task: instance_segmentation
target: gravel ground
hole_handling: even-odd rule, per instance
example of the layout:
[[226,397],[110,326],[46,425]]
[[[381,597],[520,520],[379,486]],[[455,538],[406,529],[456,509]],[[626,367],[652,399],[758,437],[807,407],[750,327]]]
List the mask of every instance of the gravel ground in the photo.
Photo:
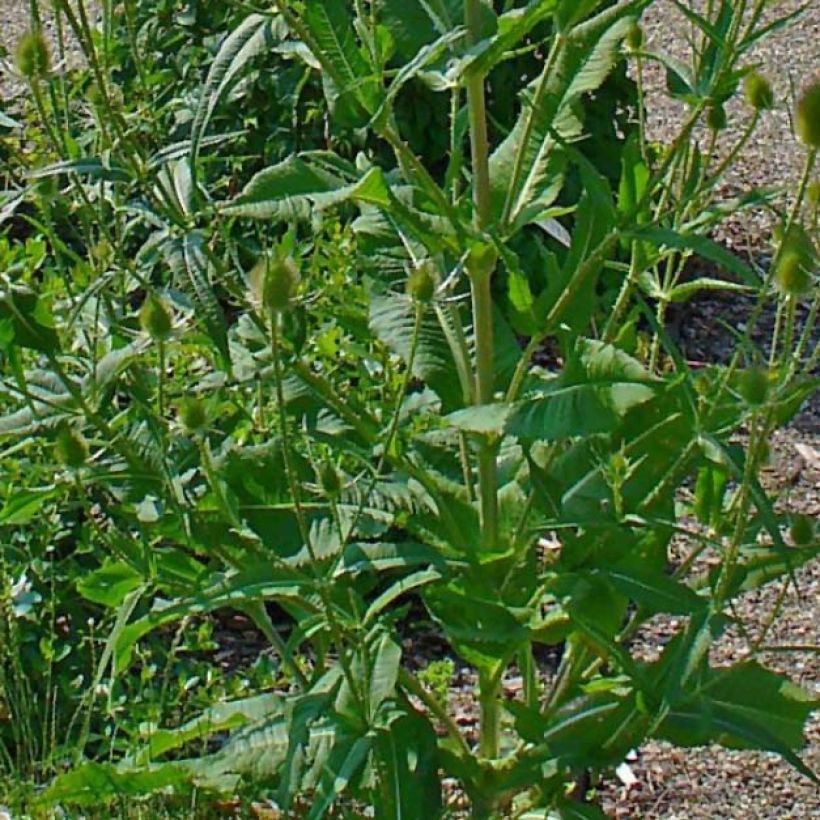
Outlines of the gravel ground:
[[[637,781],[629,788],[617,783],[601,784],[605,807],[611,817],[680,820],[685,818],[804,819],[820,817],[820,791],[775,755],[728,751],[717,748],[681,750],[650,742],[629,763]],[[759,184],[794,191],[805,156],[791,134],[790,115],[795,91],[820,71],[820,0],[813,0],[800,25],[769,39],[749,57],[772,79],[778,102],[775,110],[766,114],[752,144],[745,150],[741,167],[726,179],[720,193],[727,195]],[[773,463],[768,476],[782,508],[820,515],[820,410],[815,399],[790,429],[778,433],[772,442]],[[799,594],[792,589],[785,598],[782,617],[766,640],[769,646],[817,646],[820,642],[820,562],[815,562],[798,573]],[[748,309],[738,299],[716,299],[694,304],[691,313],[682,317],[681,339],[691,359],[719,359],[728,339],[719,322],[737,327]],[[726,244],[764,259],[770,246],[772,220],[763,210],[734,217],[720,235]],[[685,48],[688,26],[670,0],[660,0],[645,20],[650,47],[681,55]],[[820,658],[815,651],[795,652],[768,651],[760,657],[766,664],[785,673],[816,695],[820,695]],[[745,597],[736,611],[754,638],[778,598],[778,585]],[[18,37],[27,27],[26,4],[19,0],[0,0],[0,44],[12,51]],[[649,122],[652,138],[663,139],[681,118],[681,107],[660,94],[649,94]],[[744,658],[749,642],[735,631],[727,635],[715,649],[715,662],[731,663]],[[657,650],[680,626],[669,619],[655,623],[639,637],[648,653]],[[741,100],[728,106],[730,127],[723,137],[729,145],[742,131],[749,113]],[[820,719],[811,724],[804,760],[820,772]],[[20,86],[0,69],[0,100],[20,91]],[[778,16],[806,4],[801,0],[782,0],[770,4]],[[663,79],[659,71],[648,68],[650,88],[660,88]],[[463,721],[468,726],[472,721],[470,703],[463,703]],[[465,693],[455,691],[454,698],[462,702]]]
[[[767,753],[727,751],[718,747],[684,750],[653,742],[646,745],[630,765],[637,780],[629,789],[618,782],[604,784],[605,807],[610,817],[676,820],[709,818],[804,819],[820,817],[820,790],[778,757]],[[796,91],[820,71],[820,0],[814,0],[798,26],[769,38],[748,57],[772,80],[777,100],[776,108],[764,116],[736,171],[729,175],[719,192],[726,197],[754,186],[770,186],[794,192],[806,155],[792,135],[790,115]],[[817,395],[789,429],[777,433],[772,442],[773,461],[767,477],[781,508],[820,516],[820,403]],[[723,323],[740,328],[750,307],[734,297],[697,302],[681,317],[680,340],[690,360],[707,361],[724,358],[729,345]],[[792,589],[784,600],[782,616],[767,639],[767,646],[817,646],[820,642],[820,562],[815,561],[798,573],[799,593]],[[763,261],[770,254],[772,219],[763,209],[738,215],[721,232],[721,239],[728,245]],[[688,25],[670,0],[658,3],[645,18],[649,47],[680,56],[685,54]],[[816,697],[820,695],[820,658],[816,651],[796,652],[771,651],[758,656],[762,663],[788,675]],[[683,108],[660,92],[664,80],[659,70],[648,68],[651,137],[664,140],[680,121]],[[775,585],[742,598],[736,611],[753,641],[775,604],[781,587]],[[729,664],[745,658],[749,643],[734,630],[722,639],[712,655],[714,663]],[[728,106],[729,125],[722,144],[732,144],[744,129],[750,113],[742,100]],[[641,636],[649,652],[667,641],[680,627],[672,619],[657,622]],[[816,716],[808,730],[804,760],[816,771],[820,771],[820,716]],[[783,0],[771,4],[771,14],[784,15],[806,4],[797,0]],[[760,323],[764,332],[772,324],[769,316]]]

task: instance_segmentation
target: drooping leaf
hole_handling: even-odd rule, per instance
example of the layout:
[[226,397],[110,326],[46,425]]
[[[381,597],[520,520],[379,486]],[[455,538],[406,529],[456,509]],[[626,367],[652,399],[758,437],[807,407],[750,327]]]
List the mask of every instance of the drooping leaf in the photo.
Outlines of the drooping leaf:
[[226,365],[230,365],[230,354],[227,337],[227,326],[224,313],[215,293],[206,248],[206,238],[202,231],[194,230],[187,233],[180,239],[167,240],[165,250],[168,261],[182,288],[192,294],[196,304],[198,316],[207,330],[209,336]]
[[682,746],[696,746],[716,742],[731,748],[753,748],[777,752],[804,774],[820,784],[820,780],[794,753],[805,744],[804,731],[807,719],[820,703],[787,679],[752,661],[738,664],[727,669],[712,670],[698,680],[698,685],[673,708],[658,728],[658,735]]
[[566,158],[554,136],[570,144],[583,134],[583,124],[577,103],[581,96],[600,87],[618,60],[620,43],[630,29],[635,18],[647,4],[647,0],[632,0],[617,3],[572,29],[559,47],[555,59],[524,92],[521,115],[509,135],[493,154],[491,160],[494,206],[506,226],[514,230],[535,219],[554,202],[562,187]]
[[[414,376],[421,379],[438,394],[446,406],[459,405],[462,397],[458,378],[449,347],[439,324],[430,312],[426,312],[422,320],[415,351],[412,370]],[[369,322],[371,331],[407,363],[410,359],[416,322],[414,305],[407,295],[386,293],[373,295],[371,299]]]
[[192,166],[196,161],[211,118],[219,102],[242,69],[269,44],[275,30],[281,36],[284,32],[281,19],[254,13],[249,15],[225,38],[209,69],[208,75],[202,88],[191,131],[190,152]]
[[327,208],[353,199],[388,209],[391,205],[390,193],[380,169],[373,168],[360,178],[355,170],[333,160],[332,156],[319,152],[289,158],[256,174],[236,198],[222,207],[223,212],[229,215],[263,219],[275,218],[289,222],[309,219],[313,209]]
[[370,66],[358,44],[350,6],[345,0],[306,0],[303,19],[312,40],[307,44],[322,67],[322,78],[329,107],[334,116],[343,123],[355,126],[365,124],[366,118],[375,112],[380,102],[380,89],[375,76],[374,67]]

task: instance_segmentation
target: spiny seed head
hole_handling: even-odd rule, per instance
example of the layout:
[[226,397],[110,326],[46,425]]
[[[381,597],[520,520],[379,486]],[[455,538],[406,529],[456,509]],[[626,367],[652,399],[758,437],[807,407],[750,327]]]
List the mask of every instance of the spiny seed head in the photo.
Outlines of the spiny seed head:
[[768,79],[758,72],[752,72],[746,76],[744,84],[744,91],[747,102],[755,109],[759,111],[764,110],[770,110],[774,105],[774,95],[772,87]]
[[626,42],[629,49],[633,51],[639,51],[642,47],[644,43],[644,32],[641,26],[636,22],[630,29],[626,37]]
[[51,61],[49,46],[42,32],[38,31],[30,31],[22,36],[17,45],[16,54],[16,68],[22,76],[29,80],[44,77],[50,69]]
[[813,520],[810,516],[803,514],[798,514],[792,517],[790,532],[790,536],[792,543],[798,546],[806,546],[814,542],[815,534],[815,525]]
[[152,294],[147,297],[140,311],[139,318],[142,329],[155,341],[164,341],[171,337],[173,326],[173,318],[170,310],[164,300]]
[[341,479],[339,473],[334,465],[329,462],[324,462],[319,469],[318,474],[319,484],[326,495],[330,497],[336,497],[340,493],[342,485]]
[[406,285],[406,293],[416,302],[424,304],[429,303],[433,298],[435,294],[436,284],[436,280],[433,263],[426,261],[413,269],[408,278]]
[[299,270],[294,259],[290,256],[266,255],[256,263],[250,274],[250,288],[252,301],[259,309],[272,314],[284,312],[289,308],[295,296],[300,280]]
[[716,103],[710,107],[707,113],[707,124],[710,129],[714,131],[719,131],[725,129],[727,125],[727,117],[725,108],[722,104]]
[[739,387],[740,393],[747,403],[751,405],[760,405],[766,402],[769,391],[769,375],[768,371],[760,367],[754,367],[744,371],[740,376],[740,382]]
[[67,425],[60,428],[55,443],[55,455],[61,464],[71,469],[79,469],[87,460],[89,452],[88,444],[82,435],[75,429]]
[[202,432],[208,424],[208,415],[204,402],[200,399],[196,397],[186,397],[180,404],[178,408],[178,417],[181,424],[185,431],[190,434],[194,434]]
[[775,274],[775,281],[779,290],[786,296],[800,296],[806,294],[811,289],[812,279],[804,255],[795,250],[787,249],[782,255]]
[[820,149],[820,77],[805,89],[797,104],[795,122],[798,135],[805,145],[812,149]]

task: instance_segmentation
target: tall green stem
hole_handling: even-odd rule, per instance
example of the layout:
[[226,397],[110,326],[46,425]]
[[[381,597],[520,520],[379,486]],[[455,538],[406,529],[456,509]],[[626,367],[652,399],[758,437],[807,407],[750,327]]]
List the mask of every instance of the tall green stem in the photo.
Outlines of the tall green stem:
[[[484,78],[478,74],[469,76],[466,85],[471,144],[473,199],[475,207],[474,226],[480,233],[487,228],[491,219],[491,196],[489,166],[489,148]],[[475,397],[476,404],[487,404],[492,401],[494,380],[494,353],[491,283],[492,270],[484,269],[470,273],[469,269],[471,283],[473,318],[476,350]],[[486,548],[496,546],[498,533],[497,472],[494,445],[485,439],[480,445],[479,460],[479,493],[481,501],[482,540]],[[465,0],[465,22],[471,41],[476,41],[479,37],[481,3],[477,0]]]
[[[491,194],[489,164],[489,146],[484,77],[478,74],[468,76],[466,86],[471,143],[472,177],[475,227],[480,234],[487,229],[491,220]],[[492,402],[494,389],[494,351],[491,282],[493,270],[491,265],[481,264],[470,274],[476,354],[475,402],[480,405]],[[485,548],[494,548],[498,540],[498,509],[497,490],[498,480],[495,445],[485,438],[479,445],[478,468],[482,542]],[[480,750],[483,757],[490,759],[497,758],[499,753],[499,711],[497,682],[482,679],[480,687],[481,715],[481,731]],[[480,37],[481,0],[464,0],[465,22],[470,40],[475,43]],[[476,807],[480,814],[488,807]]]

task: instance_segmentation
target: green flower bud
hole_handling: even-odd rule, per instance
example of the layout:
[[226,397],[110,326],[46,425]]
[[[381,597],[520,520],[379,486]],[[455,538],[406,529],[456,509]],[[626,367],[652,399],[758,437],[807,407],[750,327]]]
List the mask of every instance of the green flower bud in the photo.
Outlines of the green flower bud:
[[759,405],[764,404],[768,396],[769,390],[769,375],[767,370],[759,367],[755,367],[744,371],[740,374],[739,391],[741,395],[748,404],[753,405]]
[[325,494],[329,497],[334,498],[340,493],[342,486],[341,478],[335,466],[329,462],[325,462],[321,466],[318,472],[318,476],[319,484]]
[[429,262],[424,262],[410,273],[406,285],[406,292],[413,300],[419,303],[429,303],[434,297],[436,286],[436,281],[433,264]]
[[629,49],[633,51],[639,51],[643,47],[644,41],[644,32],[642,28],[639,24],[635,23],[630,29],[626,36],[626,43]]
[[764,110],[770,110],[774,105],[774,95],[772,87],[767,78],[756,72],[752,72],[746,76],[744,84],[744,90],[746,99],[750,106],[759,111]]
[[812,544],[815,538],[815,526],[814,521],[810,516],[803,514],[797,514],[792,517],[790,531],[790,537],[793,544],[797,546],[806,546]]
[[725,107],[721,104],[715,104],[710,107],[707,113],[707,124],[710,129],[714,131],[719,131],[725,129],[727,125],[727,117]]
[[202,432],[206,428],[208,421],[208,417],[205,405],[201,399],[194,397],[186,397],[180,404],[178,408],[178,417],[181,424],[188,434],[194,434]]
[[260,309],[272,314],[284,312],[288,309],[296,294],[300,278],[299,272],[296,263],[292,257],[266,256],[257,262],[250,274],[249,280],[252,302]]
[[498,258],[498,253],[494,245],[490,243],[481,242],[473,244],[469,251],[465,264],[466,271],[471,278],[479,278],[490,275],[494,271]]
[[173,326],[173,318],[170,310],[165,301],[154,295],[149,295],[140,309],[139,319],[142,329],[155,341],[164,341],[171,337]]
[[42,77],[49,72],[51,64],[51,58],[48,43],[40,30],[25,33],[17,44],[16,55],[16,68],[22,76],[29,80]]
[[79,469],[87,460],[89,452],[88,444],[82,435],[75,429],[67,425],[60,428],[55,443],[55,455],[61,464],[72,469]]
[[810,290],[812,283],[812,278],[807,266],[804,255],[796,251],[789,249],[782,254],[775,273],[775,283],[779,290],[786,296],[798,296],[806,294]]
[[806,146],[813,149],[820,149],[820,78],[805,89],[797,105],[795,118],[797,134]]

